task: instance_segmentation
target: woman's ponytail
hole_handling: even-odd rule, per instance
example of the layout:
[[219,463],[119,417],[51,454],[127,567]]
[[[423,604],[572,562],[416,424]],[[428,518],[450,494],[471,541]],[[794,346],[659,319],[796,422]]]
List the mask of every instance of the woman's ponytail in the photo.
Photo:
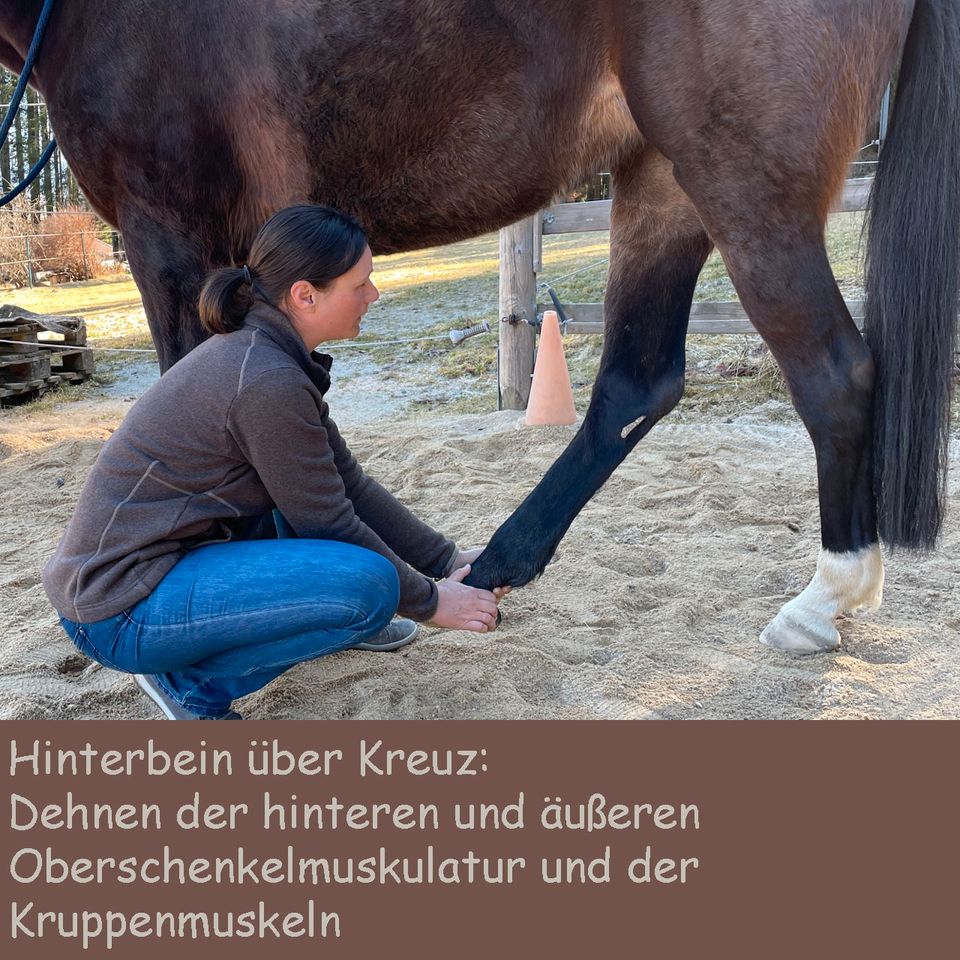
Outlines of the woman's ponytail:
[[252,279],[248,267],[238,268],[222,268],[209,275],[202,289],[199,300],[199,316],[205,330],[211,334],[224,334],[242,328],[247,313],[253,304]]

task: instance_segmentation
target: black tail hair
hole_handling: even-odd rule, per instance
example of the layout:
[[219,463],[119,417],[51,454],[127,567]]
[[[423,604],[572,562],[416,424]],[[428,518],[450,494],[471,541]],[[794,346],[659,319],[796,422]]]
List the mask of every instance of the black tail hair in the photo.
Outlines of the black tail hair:
[[880,537],[888,544],[914,550],[933,549],[943,520],[954,357],[956,349],[960,263],[960,0],[917,0],[902,60],[889,135],[883,147],[867,215],[868,228],[865,333],[877,366],[874,418],[875,483]]

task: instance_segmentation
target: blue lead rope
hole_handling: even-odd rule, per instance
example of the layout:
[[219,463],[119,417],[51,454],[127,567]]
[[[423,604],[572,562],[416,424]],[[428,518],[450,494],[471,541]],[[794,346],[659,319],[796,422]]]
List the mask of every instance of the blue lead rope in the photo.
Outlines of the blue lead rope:
[[41,156],[20,184],[11,190],[0,199],[0,207],[7,205],[29,187],[40,173],[50,159],[57,146],[55,138],[48,145]]
[[[0,143],[6,143],[11,126],[16,115],[39,52],[42,39],[54,5],[54,0],[45,0],[23,68],[9,105],[6,116],[0,129]],[[0,199],[0,207],[4,206],[21,194],[34,181],[48,161],[56,148],[56,140],[53,139],[21,183]]]

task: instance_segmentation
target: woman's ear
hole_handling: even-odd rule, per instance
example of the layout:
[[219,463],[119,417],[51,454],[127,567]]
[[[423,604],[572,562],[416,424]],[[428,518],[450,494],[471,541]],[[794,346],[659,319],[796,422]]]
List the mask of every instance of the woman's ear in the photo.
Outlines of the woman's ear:
[[309,310],[316,304],[316,289],[309,281],[303,280],[297,280],[290,288],[288,295],[288,300],[291,306],[299,310]]

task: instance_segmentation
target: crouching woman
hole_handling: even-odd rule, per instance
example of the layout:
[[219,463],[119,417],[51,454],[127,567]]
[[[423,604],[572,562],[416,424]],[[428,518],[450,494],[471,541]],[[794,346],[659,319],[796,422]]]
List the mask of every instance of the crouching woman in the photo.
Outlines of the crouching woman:
[[245,267],[220,269],[208,278],[200,298],[200,318],[212,336],[165,373],[132,408],[99,454],[57,551],[43,572],[44,587],[69,637],[84,654],[110,668],[134,674],[141,688],[170,719],[238,719],[232,701],[263,687],[295,664],[348,648],[379,651],[398,649],[416,637],[417,621],[480,633],[495,629],[500,591],[482,591],[461,583],[479,550],[465,551],[413,515],[358,465],[331,418],[325,396],[330,385],[331,358],[313,351],[321,342],[357,336],[363,314],[380,295],[371,279],[372,255],[362,230],[352,219],[324,207],[301,205],[278,212],[258,232]]

